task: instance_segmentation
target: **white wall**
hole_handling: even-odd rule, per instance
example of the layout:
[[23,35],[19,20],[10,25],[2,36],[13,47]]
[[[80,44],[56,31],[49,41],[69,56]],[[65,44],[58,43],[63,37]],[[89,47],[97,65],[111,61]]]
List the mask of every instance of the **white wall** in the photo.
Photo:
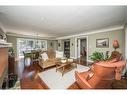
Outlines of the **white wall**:
[[[126,24],[124,31],[125,29],[125,60],[127,60],[127,26]],[[123,72],[123,75],[125,73],[127,69],[127,64]]]
[[47,48],[50,49],[58,50],[58,41],[54,40],[48,40],[47,43]]
[[70,39],[70,57],[75,57],[75,51],[74,53],[75,49],[75,38],[73,37],[71,38]]
[[125,27],[125,58],[127,61],[127,24]]
[[[58,51],[63,51],[64,49],[64,41],[62,40],[58,40]],[[59,45],[60,43],[60,47]]]

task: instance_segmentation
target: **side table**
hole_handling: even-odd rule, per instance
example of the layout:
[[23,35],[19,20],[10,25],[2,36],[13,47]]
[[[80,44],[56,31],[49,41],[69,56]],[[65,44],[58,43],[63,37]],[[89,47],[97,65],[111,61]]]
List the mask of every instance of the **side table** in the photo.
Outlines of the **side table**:
[[115,89],[127,89],[127,79],[124,79],[120,80],[114,80],[113,85],[112,83],[112,88]]

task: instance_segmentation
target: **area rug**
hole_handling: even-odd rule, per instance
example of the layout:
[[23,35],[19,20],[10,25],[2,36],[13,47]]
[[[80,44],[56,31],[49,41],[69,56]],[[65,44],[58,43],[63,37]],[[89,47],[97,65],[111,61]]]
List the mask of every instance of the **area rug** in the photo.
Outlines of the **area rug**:
[[86,71],[90,70],[88,69],[90,68],[82,65],[77,65],[77,68],[74,69],[66,73],[62,76],[63,75],[59,72],[57,71],[56,73],[56,68],[51,69],[37,74],[39,75],[39,76],[46,85],[51,89],[66,89],[75,82],[75,71],[81,72]]

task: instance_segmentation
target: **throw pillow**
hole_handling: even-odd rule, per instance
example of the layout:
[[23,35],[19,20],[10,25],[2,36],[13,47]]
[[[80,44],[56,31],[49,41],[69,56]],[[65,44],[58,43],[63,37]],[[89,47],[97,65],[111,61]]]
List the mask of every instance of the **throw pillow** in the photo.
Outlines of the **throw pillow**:
[[89,80],[93,77],[94,73],[93,72],[89,72],[89,73],[86,80]]
[[63,54],[64,56],[63,51],[56,51],[56,58],[63,58],[64,57]]
[[48,57],[46,53],[42,53],[41,55],[43,60],[45,61],[49,58]]

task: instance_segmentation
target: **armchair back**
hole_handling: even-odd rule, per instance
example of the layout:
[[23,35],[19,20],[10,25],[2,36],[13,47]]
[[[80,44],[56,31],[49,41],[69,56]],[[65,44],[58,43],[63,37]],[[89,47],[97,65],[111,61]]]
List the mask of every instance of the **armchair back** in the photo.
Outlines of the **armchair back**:
[[[111,88],[111,85],[112,83],[115,79],[120,80],[121,78],[121,73],[123,69],[122,69],[125,65],[126,63],[124,61],[120,61],[118,62],[113,63],[105,62],[101,62],[93,64],[91,69],[89,71],[80,73],[79,72],[75,72],[75,77],[77,82],[81,88],[88,89],[98,89],[96,88],[100,89]],[[89,75],[92,73],[92,76]]]

